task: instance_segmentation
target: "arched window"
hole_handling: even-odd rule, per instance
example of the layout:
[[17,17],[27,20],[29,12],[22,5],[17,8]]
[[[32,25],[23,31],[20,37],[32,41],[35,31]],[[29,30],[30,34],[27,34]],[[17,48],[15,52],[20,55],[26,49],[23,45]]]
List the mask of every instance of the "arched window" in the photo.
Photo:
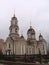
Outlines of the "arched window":
[[33,46],[32,49],[32,54],[35,54],[35,51]]
[[29,54],[31,54],[31,48],[29,48]]
[[17,27],[15,30],[16,34],[17,32]]
[[26,54],[28,54],[28,48],[26,48]]
[[32,39],[35,39],[35,35],[32,35]]
[[31,38],[31,36],[32,35],[28,34],[28,38]]
[[9,47],[10,49],[10,45],[9,43]]

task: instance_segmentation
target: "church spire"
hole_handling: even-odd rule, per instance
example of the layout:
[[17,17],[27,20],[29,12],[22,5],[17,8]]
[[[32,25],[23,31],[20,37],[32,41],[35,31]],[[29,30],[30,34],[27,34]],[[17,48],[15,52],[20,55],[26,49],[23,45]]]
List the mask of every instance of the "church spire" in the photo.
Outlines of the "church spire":
[[15,8],[14,10],[14,18],[15,16]]
[[32,28],[31,24],[31,20],[30,23],[30,28]]

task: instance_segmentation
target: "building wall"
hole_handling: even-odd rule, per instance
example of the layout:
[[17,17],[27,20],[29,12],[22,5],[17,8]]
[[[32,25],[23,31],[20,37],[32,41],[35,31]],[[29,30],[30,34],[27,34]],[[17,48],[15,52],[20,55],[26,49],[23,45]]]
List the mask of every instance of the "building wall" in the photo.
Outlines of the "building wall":
[[47,54],[46,46],[46,42],[44,41],[40,41],[38,42],[38,46],[40,53],[40,54],[45,55]]
[[[28,28],[27,35],[27,40],[25,40],[23,36],[21,38],[19,35],[19,29],[17,17],[15,17],[15,14],[11,19],[11,24],[9,28],[10,32],[8,37],[5,42],[5,53],[10,54],[22,55],[26,54],[30,55],[31,54],[46,54],[47,52],[46,47],[46,43],[43,39],[43,37],[40,33],[39,39],[37,42],[35,35],[35,31],[32,27],[31,25],[29,30]],[[40,41],[41,40],[43,41]]]
[[4,40],[2,39],[0,39],[0,52],[3,52],[4,48]]

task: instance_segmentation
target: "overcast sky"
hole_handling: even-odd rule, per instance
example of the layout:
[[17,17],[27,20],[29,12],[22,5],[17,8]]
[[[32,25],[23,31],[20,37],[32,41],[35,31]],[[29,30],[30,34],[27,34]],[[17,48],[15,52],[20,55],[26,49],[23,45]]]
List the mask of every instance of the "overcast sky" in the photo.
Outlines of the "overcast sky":
[[1,0],[0,3],[0,38],[6,39],[9,34],[9,31],[10,21],[14,13],[14,9],[15,10],[15,14],[18,20],[18,24],[20,29],[19,33],[20,31],[20,35],[22,32],[25,38],[27,35],[27,29],[28,31],[30,24],[30,20],[31,22],[32,27],[35,29],[36,34],[36,38],[38,38],[39,34],[41,33],[48,43],[49,41],[48,42],[49,38],[49,0]]

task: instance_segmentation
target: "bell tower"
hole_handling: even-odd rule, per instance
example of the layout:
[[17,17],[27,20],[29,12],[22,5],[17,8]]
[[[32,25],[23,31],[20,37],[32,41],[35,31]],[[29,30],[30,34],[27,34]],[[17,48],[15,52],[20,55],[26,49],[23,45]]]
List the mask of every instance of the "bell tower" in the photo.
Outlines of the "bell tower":
[[14,39],[18,38],[19,36],[19,30],[17,17],[15,15],[15,11],[14,14],[12,18],[11,19],[11,24],[9,28],[10,32],[9,36],[13,38]]

